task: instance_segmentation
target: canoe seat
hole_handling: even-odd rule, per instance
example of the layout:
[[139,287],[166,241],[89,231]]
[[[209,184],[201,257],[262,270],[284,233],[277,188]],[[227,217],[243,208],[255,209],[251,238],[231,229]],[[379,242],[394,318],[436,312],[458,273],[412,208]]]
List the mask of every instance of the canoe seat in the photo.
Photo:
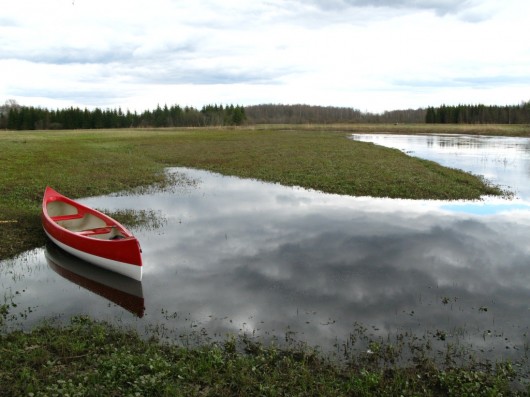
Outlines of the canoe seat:
[[83,213],[79,214],[73,214],[70,218],[70,215],[60,215],[61,219],[55,222],[60,226],[72,232],[81,232],[91,230],[95,230],[100,228],[104,228],[108,227],[105,221],[94,215],[89,213]]
[[56,222],[64,220],[78,219],[83,217],[83,215],[79,213],[76,214],[66,215],[52,216],[51,219]]
[[92,228],[94,229],[82,230],[75,233],[82,235],[87,236],[89,236],[99,234],[106,234],[111,232],[111,227],[107,227],[103,226],[104,227]]
[[101,239],[106,240],[114,240],[126,238],[115,226],[109,225],[106,226],[98,227],[77,231],[76,234],[93,238]]

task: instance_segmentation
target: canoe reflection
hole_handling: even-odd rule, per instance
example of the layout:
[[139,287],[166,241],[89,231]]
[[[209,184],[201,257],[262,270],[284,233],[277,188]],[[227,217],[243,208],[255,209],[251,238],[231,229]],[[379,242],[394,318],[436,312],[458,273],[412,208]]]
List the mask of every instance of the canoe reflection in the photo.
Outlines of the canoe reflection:
[[51,242],[47,242],[45,254],[49,267],[58,274],[64,278],[122,307],[140,318],[143,317],[145,311],[142,283],[122,275],[99,268],[67,253]]

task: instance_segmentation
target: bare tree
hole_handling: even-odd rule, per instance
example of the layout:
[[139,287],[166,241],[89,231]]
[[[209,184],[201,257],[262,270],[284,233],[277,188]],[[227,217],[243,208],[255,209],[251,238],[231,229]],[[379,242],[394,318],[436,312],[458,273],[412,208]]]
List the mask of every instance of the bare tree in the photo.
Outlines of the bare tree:
[[9,99],[5,101],[5,104],[0,106],[0,128],[3,129],[7,128],[7,125],[8,115],[11,109],[20,109],[21,106],[13,99]]

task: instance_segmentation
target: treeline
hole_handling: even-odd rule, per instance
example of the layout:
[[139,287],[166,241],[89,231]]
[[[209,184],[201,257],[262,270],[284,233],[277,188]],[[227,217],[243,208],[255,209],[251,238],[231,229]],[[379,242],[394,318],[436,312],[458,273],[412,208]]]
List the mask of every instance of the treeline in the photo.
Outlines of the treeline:
[[19,105],[13,100],[8,100],[0,109],[0,129],[21,130],[129,128],[201,126],[223,126],[247,124],[318,124],[341,123],[425,123],[425,109],[414,109],[387,111],[381,114],[362,112],[355,108],[313,106],[300,104],[294,105],[268,104],[243,107],[237,106],[208,105],[199,110],[192,107],[169,106],[160,107],[140,113],[127,111],[120,109],[98,109],[91,110],[72,107],[64,109],[51,110],[38,107],[28,107]]
[[381,114],[365,112],[353,108],[339,107],[329,107],[305,105],[301,104],[293,105],[271,104],[265,104],[245,107],[248,124],[302,124],[309,123],[318,124],[341,123],[425,123],[425,109],[414,109],[387,111]]
[[78,129],[123,128],[148,127],[206,126],[216,126],[239,125],[245,121],[245,109],[241,106],[206,105],[200,111],[192,107],[169,106],[159,107],[154,110],[148,110],[141,113],[127,111],[123,113],[122,109],[98,109],[90,110],[71,107],[66,109],[51,110],[43,108],[21,106],[12,101],[8,101],[4,106],[0,107],[0,129],[19,130]]
[[518,105],[504,106],[469,105],[447,106],[400,110],[386,111],[380,114],[376,113],[363,112],[357,109],[340,107],[328,107],[304,105],[289,105],[273,104],[250,106],[245,107],[248,124],[291,124],[312,123],[316,124],[339,123],[457,123],[480,124],[523,124],[530,123],[530,101]]
[[443,105],[437,108],[433,107],[426,108],[425,123],[452,123],[475,124],[523,124],[530,123],[530,101],[527,102],[523,102],[519,105],[507,106],[466,105],[450,106]]
[[90,110],[71,107],[65,109],[49,110],[44,108],[20,106],[13,100],[8,100],[0,109],[0,128],[13,130],[80,129],[119,128],[226,126],[248,124],[319,124],[342,123],[424,123],[517,124],[530,123],[530,101],[511,106],[459,105],[388,111],[380,114],[365,112],[353,108],[313,106],[300,104],[294,105],[268,104],[249,106],[236,106],[208,105],[199,110],[193,107],[165,106],[139,113],[114,109],[98,109]]

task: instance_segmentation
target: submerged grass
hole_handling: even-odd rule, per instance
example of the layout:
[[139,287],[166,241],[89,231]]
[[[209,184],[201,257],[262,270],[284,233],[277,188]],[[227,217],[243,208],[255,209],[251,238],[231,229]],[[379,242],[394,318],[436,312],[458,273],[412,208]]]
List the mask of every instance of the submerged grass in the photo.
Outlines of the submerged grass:
[[[0,260],[44,244],[39,217],[40,203],[45,186],[50,185],[72,198],[120,192],[141,191],[147,187],[162,189],[177,185],[192,186],[194,181],[169,179],[163,171],[166,166],[198,167],[222,173],[311,188],[338,194],[440,199],[477,198],[485,194],[501,194],[499,190],[468,174],[409,157],[398,151],[346,139],[351,132],[436,133],[472,133],[485,132],[500,135],[530,136],[529,127],[458,128],[453,127],[382,125],[359,126],[338,125],[334,126],[264,126],[241,129],[215,129],[0,132]],[[397,365],[394,347],[370,343],[370,354],[352,356],[344,363],[331,362],[312,348],[287,349],[244,340],[242,351],[232,336],[221,342],[185,347],[140,339],[135,333],[77,316],[68,326],[42,325],[29,332],[1,332],[9,316],[9,304],[7,300],[0,307],[0,396],[87,395],[256,396],[373,396],[502,396],[530,395],[529,389],[513,387],[514,372],[510,363],[478,366],[474,361],[464,365],[437,366],[425,355],[408,365]],[[164,220],[147,209],[143,212],[118,211],[112,215],[131,227],[154,226]]]
[[133,232],[141,230],[155,230],[167,223],[167,219],[159,212],[151,210],[140,210],[122,209],[116,210],[98,209],[99,211],[109,215],[111,217],[129,228]]
[[[168,180],[163,167],[172,166],[196,167],[226,174],[297,186],[346,195],[427,199],[478,199],[481,195],[502,194],[498,189],[469,174],[440,166],[432,162],[409,157],[399,151],[347,139],[348,133],[361,131],[428,132],[425,127],[436,133],[441,131],[424,125],[412,126],[373,125],[367,126],[266,126],[232,129],[152,129],[0,132],[0,231],[4,237],[0,243],[0,260],[44,244],[44,236],[40,229],[39,206],[45,186],[50,185],[65,195],[75,198],[142,189],[148,186],[163,188],[182,181]],[[496,131],[518,135],[522,133],[519,127],[512,129],[498,127]]]
[[[514,372],[509,363],[485,368],[463,367],[435,368],[427,360],[408,368],[386,365],[374,365],[374,361],[360,366],[355,363],[338,364],[325,359],[316,351],[310,348],[284,349],[229,337],[224,343],[215,343],[191,348],[161,343],[155,340],[143,341],[134,333],[82,317],[74,317],[68,326],[61,327],[44,325],[27,334],[15,332],[0,337],[0,396],[7,396],[119,396],[377,396],[506,396],[529,395],[524,389],[517,391],[510,386]],[[242,342],[243,350],[238,352],[238,342]]]

